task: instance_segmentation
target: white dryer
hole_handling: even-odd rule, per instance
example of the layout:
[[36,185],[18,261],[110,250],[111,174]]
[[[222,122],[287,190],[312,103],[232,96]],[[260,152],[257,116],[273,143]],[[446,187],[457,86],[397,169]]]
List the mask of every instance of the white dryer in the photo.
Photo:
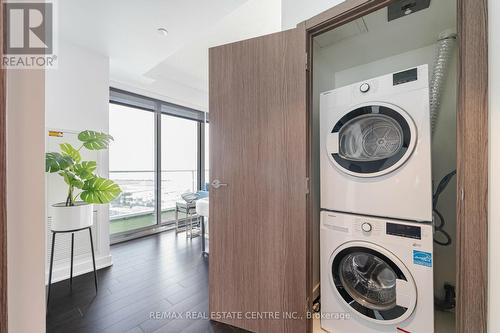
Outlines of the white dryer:
[[386,75],[322,93],[320,97],[321,161],[321,209],[423,222],[432,220],[431,146],[428,65],[423,65],[418,67]]
[[405,222],[324,211],[321,216],[321,325],[324,330],[335,333],[351,333],[355,332],[372,333],[390,332],[395,333],[434,333],[432,247],[433,243],[432,224]]

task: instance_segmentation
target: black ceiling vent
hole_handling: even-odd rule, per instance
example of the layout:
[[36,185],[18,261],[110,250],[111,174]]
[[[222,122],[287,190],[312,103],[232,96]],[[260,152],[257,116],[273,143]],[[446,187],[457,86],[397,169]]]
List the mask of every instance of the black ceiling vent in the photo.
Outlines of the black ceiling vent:
[[401,17],[407,16],[418,11],[428,8],[430,5],[430,0],[398,0],[388,6],[388,21],[392,21]]

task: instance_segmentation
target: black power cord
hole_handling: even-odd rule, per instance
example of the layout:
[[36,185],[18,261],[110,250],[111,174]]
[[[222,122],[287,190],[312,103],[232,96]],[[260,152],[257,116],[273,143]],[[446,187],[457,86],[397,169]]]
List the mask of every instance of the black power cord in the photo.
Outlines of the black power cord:
[[444,288],[445,294],[444,299],[435,298],[435,307],[437,310],[444,311],[452,311],[456,306],[456,295],[455,288],[454,286],[447,283],[444,284]]
[[444,218],[437,208],[438,200],[440,195],[444,191],[451,180],[456,174],[456,169],[442,178],[437,187],[433,195],[433,210],[435,218],[434,222],[435,230],[435,235],[439,234],[443,235],[446,240],[442,241],[434,238],[434,242],[442,246],[448,246],[452,244],[452,239],[448,232],[444,231],[444,227],[446,223]]

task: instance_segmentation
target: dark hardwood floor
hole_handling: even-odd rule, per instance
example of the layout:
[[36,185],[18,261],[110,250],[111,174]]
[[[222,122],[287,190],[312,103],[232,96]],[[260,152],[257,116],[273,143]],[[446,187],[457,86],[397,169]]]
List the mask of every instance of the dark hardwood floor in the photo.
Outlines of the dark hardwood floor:
[[53,284],[50,305],[47,316],[47,333],[75,333],[79,332],[112,333],[175,332],[191,333],[222,332],[244,332],[237,329],[209,321],[208,316],[208,258],[201,256],[201,239],[186,240],[184,233],[177,236],[171,231],[111,246],[114,266],[98,271],[99,287],[97,296],[95,292],[92,272],[73,279],[73,290],[70,291],[68,280]]

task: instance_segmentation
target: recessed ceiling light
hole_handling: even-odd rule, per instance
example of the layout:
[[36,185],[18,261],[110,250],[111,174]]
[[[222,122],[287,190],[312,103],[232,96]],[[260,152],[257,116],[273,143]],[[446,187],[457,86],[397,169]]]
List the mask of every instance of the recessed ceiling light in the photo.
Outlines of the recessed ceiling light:
[[159,34],[164,35],[162,36],[167,36],[168,34],[168,30],[164,28],[158,28],[157,30]]

